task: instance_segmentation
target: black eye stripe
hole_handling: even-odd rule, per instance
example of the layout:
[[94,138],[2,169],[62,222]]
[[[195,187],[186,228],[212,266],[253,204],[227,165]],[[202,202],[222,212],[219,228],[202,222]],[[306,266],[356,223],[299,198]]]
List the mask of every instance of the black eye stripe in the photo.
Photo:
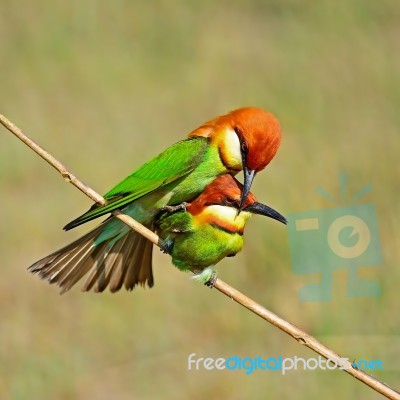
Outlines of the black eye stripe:
[[239,139],[242,152],[247,153],[248,151],[248,145],[243,136],[241,129],[237,126],[236,126],[233,128]]
[[239,127],[235,126],[234,129],[235,132],[238,136],[240,140],[242,137],[242,133]]
[[229,199],[225,199],[220,202],[208,202],[204,204],[204,207],[213,206],[213,205],[220,206],[228,206],[237,208],[238,206],[238,202],[235,200]]

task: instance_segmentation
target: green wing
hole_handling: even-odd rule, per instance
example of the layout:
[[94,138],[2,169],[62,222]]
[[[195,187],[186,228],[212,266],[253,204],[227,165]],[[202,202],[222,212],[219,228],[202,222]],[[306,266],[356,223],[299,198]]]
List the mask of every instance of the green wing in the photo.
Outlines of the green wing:
[[157,217],[156,224],[157,230],[161,235],[164,238],[168,236],[168,234],[175,233],[181,233],[190,232],[194,230],[193,225],[193,219],[192,215],[188,212],[184,212],[176,212],[171,214],[167,212],[163,213]]
[[143,165],[126,178],[103,196],[107,202],[104,206],[96,204],[84,214],[66,225],[63,229],[68,230],[112,211],[123,207],[133,201],[179,178],[188,174],[196,168],[203,160],[204,155],[208,145],[208,139],[203,137],[192,137],[172,145],[163,152]]

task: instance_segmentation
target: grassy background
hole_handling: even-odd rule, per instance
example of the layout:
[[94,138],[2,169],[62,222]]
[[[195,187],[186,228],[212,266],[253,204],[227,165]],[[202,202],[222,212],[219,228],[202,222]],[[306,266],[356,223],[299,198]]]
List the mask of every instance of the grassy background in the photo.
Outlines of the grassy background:
[[[296,276],[291,271],[286,228],[256,217],[248,224],[244,253],[219,265],[220,277],[352,359],[382,359],[385,368],[374,375],[399,387],[400,326],[398,286],[400,275],[399,195],[400,55],[398,50],[400,3],[390,0],[298,1],[294,0],[197,2],[173,1],[137,2],[59,1],[15,2],[4,0],[0,12],[0,110],[102,194],[132,170],[211,117],[243,105],[256,105],[274,111],[283,125],[284,139],[280,152],[269,168],[257,177],[253,190],[259,198],[285,213],[333,206],[314,191],[319,184],[335,196],[339,194],[338,173],[347,171],[351,195],[370,182],[375,189],[361,201],[376,203],[384,261],[378,268],[362,268],[360,274],[380,282],[383,294],[377,299],[346,297],[346,273],[338,271],[334,280],[334,301],[330,303],[300,303],[296,292],[305,283],[318,280],[318,276]],[[83,294],[77,289],[61,297],[54,288],[25,272],[28,265],[86,231],[86,227],[65,234],[60,227],[89,207],[91,203],[3,128],[0,137],[0,251],[2,256],[0,288],[0,399],[131,399],[278,398],[375,399],[378,395],[342,372],[296,371],[282,377],[279,372],[256,371],[247,377],[243,371],[187,371],[187,356],[195,352],[199,357],[262,356],[314,357],[313,353],[219,294],[194,283],[170,265],[169,259],[155,251],[155,288],[127,293]]]

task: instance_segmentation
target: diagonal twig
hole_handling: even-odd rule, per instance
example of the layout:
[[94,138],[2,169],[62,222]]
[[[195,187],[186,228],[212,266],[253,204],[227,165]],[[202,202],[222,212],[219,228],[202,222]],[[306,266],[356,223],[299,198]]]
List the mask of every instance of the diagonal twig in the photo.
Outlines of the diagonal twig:
[[[217,278],[214,284],[215,288],[241,305],[277,327],[295,339],[301,344],[309,348],[326,359],[345,360],[332,350],[325,346],[316,339],[299,328],[268,310],[253,300],[221,280]],[[16,136],[39,155],[58,171],[64,178],[68,182],[72,184],[97,203],[104,204],[105,202],[104,198],[85,184],[73,174],[60,162],[45,150],[27,136],[15,125],[0,113],[0,123]],[[340,365],[349,374],[383,395],[389,399],[400,400],[400,393],[368,374],[353,367],[349,362],[341,361]],[[159,238],[157,234],[142,225],[129,216],[118,211],[113,211],[112,214],[159,247],[163,246],[163,241]]]
[[[62,175],[65,180],[73,185],[97,203],[100,204],[105,204],[104,198],[99,194],[89,187],[71,172],[59,161],[35,142],[23,133],[21,129],[20,129],[0,113],[0,123],[40,156],[58,171]],[[160,247],[163,245],[163,241],[155,233],[127,215],[117,211],[113,211],[112,214],[156,245]]]

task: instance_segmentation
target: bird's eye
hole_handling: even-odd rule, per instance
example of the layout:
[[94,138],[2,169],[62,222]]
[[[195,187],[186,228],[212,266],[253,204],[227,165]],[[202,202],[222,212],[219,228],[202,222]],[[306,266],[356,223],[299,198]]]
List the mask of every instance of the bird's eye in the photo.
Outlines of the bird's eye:
[[241,149],[243,153],[247,153],[248,151],[248,146],[246,142],[247,141],[242,140],[241,143]]
[[236,206],[237,204],[237,200],[230,198],[225,198],[224,200],[224,204],[228,206]]

